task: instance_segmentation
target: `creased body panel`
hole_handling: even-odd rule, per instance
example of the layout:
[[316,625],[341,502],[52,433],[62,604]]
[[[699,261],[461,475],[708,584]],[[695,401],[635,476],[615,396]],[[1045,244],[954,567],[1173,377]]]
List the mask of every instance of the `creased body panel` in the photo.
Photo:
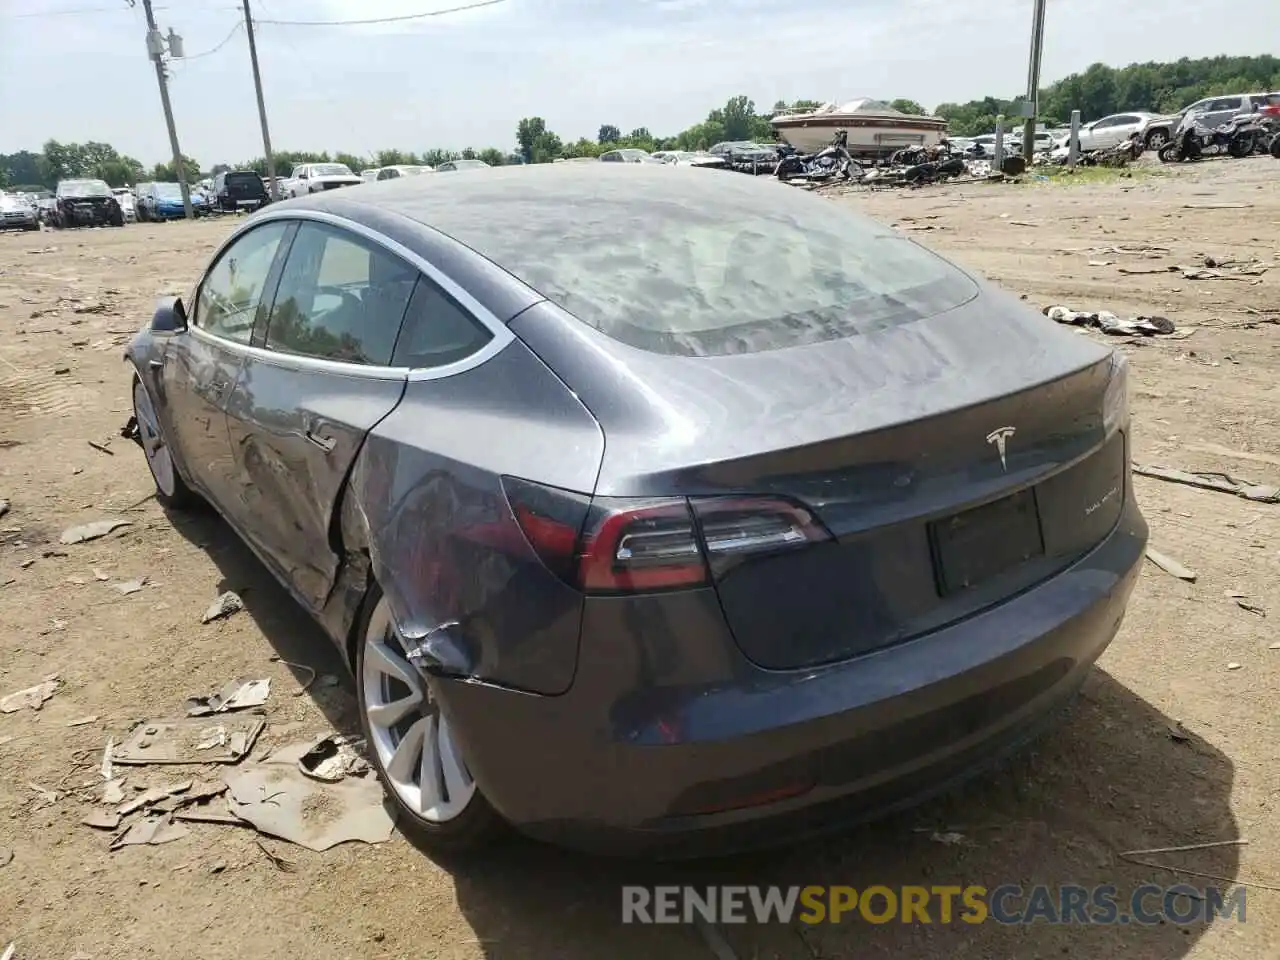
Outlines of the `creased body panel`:
[[595,483],[604,441],[595,420],[561,382],[517,340],[484,365],[448,378],[410,381],[401,404],[372,432],[352,472],[350,493],[367,529],[374,575],[385,592],[402,634],[426,648],[426,660],[437,673],[469,677],[545,694],[564,692],[574,676],[583,599],[581,593],[566,585],[542,564],[520,531],[502,490],[501,477],[509,474],[564,489],[589,492]]

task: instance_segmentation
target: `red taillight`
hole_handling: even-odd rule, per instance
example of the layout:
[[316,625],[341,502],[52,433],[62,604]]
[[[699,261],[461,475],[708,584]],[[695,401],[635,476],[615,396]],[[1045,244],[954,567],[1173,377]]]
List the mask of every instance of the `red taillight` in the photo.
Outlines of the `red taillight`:
[[515,519],[543,563],[565,581],[589,593],[608,594],[649,592],[708,584],[745,560],[832,539],[830,534],[805,508],[785,499],[770,497],[587,498],[583,496],[512,478],[502,480]]
[[691,586],[707,582],[708,572],[687,502],[681,498],[633,503],[617,500],[599,501],[593,505],[594,521],[585,533],[579,559],[579,584],[586,592],[631,593]]

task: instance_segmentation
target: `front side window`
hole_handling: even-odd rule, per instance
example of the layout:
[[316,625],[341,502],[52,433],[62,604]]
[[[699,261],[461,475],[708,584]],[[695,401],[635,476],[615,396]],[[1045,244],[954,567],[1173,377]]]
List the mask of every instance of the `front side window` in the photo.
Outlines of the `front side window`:
[[207,274],[199,290],[195,325],[214,335],[246,344],[250,342],[257,313],[275,257],[289,224],[275,221],[252,230],[235,241],[220,257]]
[[275,351],[343,362],[388,366],[405,310],[418,278],[418,271],[393,254],[349,232],[323,224],[305,223],[300,227],[282,272],[267,328],[266,347]]

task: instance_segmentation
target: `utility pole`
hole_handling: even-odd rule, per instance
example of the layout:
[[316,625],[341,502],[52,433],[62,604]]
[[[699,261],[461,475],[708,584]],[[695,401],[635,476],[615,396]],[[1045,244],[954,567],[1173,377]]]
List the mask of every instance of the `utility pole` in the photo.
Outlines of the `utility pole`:
[[271,200],[276,201],[280,199],[276,180],[275,167],[269,132],[255,39],[253,23],[250,7],[250,0],[243,0],[244,15],[261,129]]
[[171,106],[163,57],[164,47],[164,39],[159,30],[153,13],[151,0],[142,0],[148,29],[146,41],[148,52],[154,64],[173,157],[173,161],[183,200],[185,217],[189,220],[194,219],[194,214]]
[[1023,141],[1023,155],[1028,167],[1032,163],[1035,146],[1036,119],[1038,115],[1038,93],[1043,46],[1046,0],[1033,0],[1033,18],[1027,92],[1025,104],[1025,118]]

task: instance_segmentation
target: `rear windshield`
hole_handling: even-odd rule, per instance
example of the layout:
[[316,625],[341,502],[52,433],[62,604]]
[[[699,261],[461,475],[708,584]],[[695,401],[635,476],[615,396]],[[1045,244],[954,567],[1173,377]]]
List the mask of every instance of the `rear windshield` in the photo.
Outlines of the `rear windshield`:
[[[852,212],[840,202],[811,196],[792,187],[741,176],[684,171],[679,181],[646,187],[630,182],[629,169],[598,166],[619,176],[603,177],[574,199],[530,190],[504,197],[460,197],[453,207],[436,211],[435,224],[494,261],[591,326],[624,343],[656,353],[693,356],[751,353],[843,338],[905,324],[955,308],[976,295],[976,285],[955,267],[890,229]],[[662,171],[662,177],[677,177],[682,171]]]
[[258,174],[251,172],[226,173],[226,182],[231,183],[255,185],[261,185],[262,179]]

